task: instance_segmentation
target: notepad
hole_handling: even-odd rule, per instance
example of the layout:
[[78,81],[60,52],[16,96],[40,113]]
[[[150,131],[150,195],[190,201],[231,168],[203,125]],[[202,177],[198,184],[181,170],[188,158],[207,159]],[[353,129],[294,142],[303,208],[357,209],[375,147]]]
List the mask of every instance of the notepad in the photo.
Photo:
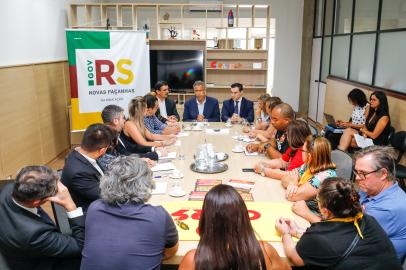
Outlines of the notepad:
[[166,156],[160,157],[159,160],[164,160],[175,159],[177,154],[177,152],[168,152]]
[[358,134],[354,134],[354,137],[358,146],[361,148],[363,148],[374,145],[373,141],[371,140],[373,139],[367,138],[366,138]]
[[176,169],[172,162],[167,162],[165,163],[158,163],[153,167],[151,168],[152,172],[163,171],[167,171]]

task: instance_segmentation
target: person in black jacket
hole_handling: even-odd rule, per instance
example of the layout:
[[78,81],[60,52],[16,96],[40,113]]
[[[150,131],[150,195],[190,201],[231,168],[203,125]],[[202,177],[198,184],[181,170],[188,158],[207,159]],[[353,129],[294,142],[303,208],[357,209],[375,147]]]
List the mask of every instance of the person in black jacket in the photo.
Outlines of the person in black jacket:
[[102,175],[104,175],[104,168],[96,161],[105,154],[108,148],[113,143],[113,134],[109,127],[99,123],[90,125],[86,130],[83,135],[81,146],[73,150],[66,159],[62,174],[61,180],[63,183],[69,190],[75,203],[86,211],[91,202],[99,198],[100,191],[99,186],[99,180]]
[[169,91],[169,86],[167,82],[163,81],[159,81],[155,84],[154,88],[155,94],[156,92],[156,97],[158,98],[159,108],[156,113],[156,115],[160,121],[164,123],[169,122],[176,122],[180,120],[180,117],[177,111],[176,106],[176,102],[168,97]]
[[[0,218],[1,222],[0,237],[0,251],[11,270],[58,270],[69,269],[74,270],[80,268],[81,253],[84,243],[84,216],[81,208],[77,208],[67,189],[58,179],[56,172],[45,166],[29,166],[20,170],[15,182],[5,185],[0,194]],[[41,207],[46,202],[53,202],[65,208],[67,213],[72,232],[70,236],[61,233],[52,220]]]

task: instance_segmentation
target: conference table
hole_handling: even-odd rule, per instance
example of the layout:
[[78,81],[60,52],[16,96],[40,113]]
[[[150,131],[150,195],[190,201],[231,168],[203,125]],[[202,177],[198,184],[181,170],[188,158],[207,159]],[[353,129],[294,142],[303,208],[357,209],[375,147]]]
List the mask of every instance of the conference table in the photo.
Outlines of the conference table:
[[[166,202],[174,202],[187,201],[189,192],[195,189],[196,179],[221,179],[224,183],[231,179],[243,179],[255,181],[255,184],[252,190],[252,194],[255,202],[260,202],[291,203],[286,200],[285,195],[285,191],[280,181],[261,176],[253,172],[243,172],[241,168],[253,168],[258,161],[265,159],[264,155],[252,156],[247,156],[243,153],[235,153],[231,150],[240,142],[232,138],[238,135],[243,135],[241,124],[236,124],[228,128],[228,134],[225,130],[211,134],[207,134],[205,128],[200,131],[181,131],[188,134],[188,136],[177,138],[179,142],[175,145],[167,147],[169,152],[173,151],[180,152],[185,154],[185,158],[181,160],[177,158],[172,160],[173,165],[185,176],[180,181],[182,189],[186,191],[186,195],[182,197],[172,197],[169,194],[173,180],[166,175],[160,176],[154,181],[166,181],[168,185],[166,194],[158,195],[153,195],[148,202],[153,205],[160,205]],[[228,170],[224,172],[215,174],[209,174],[197,173],[191,170],[190,166],[194,161],[194,155],[199,144],[209,143],[213,144],[215,152],[223,152],[228,154],[229,158],[223,162],[228,165]],[[164,264],[179,264],[182,258],[188,251],[197,247],[198,241],[179,241],[179,248],[175,256],[170,259],[165,261]],[[280,240],[269,242],[277,251],[281,257],[286,257]],[[291,213],[289,208],[289,215],[293,216],[298,225],[302,227],[307,227],[310,225],[304,219]],[[206,129],[226,129],[225,123],[214,123],[212,121]],[[181,123],[185,129],[189,128],[191,123]],[[273,228],[275,224],[266,224],[266,226]],[[157,173],[153,175],[159,175],[159,171]]]

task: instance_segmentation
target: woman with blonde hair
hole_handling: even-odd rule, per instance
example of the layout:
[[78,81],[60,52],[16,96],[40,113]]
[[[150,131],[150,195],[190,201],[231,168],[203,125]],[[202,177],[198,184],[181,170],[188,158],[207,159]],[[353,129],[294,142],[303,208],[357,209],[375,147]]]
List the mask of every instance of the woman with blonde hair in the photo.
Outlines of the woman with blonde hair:
[[[282,180],[282,184],[286,187],[286,198],[290,201],[296,202],[301,201],[302,207],[303,209],[306,205],[308,209],[316,213],[320,213],[315,199],[319,188],[322,182],[326,179],[332,177],[336,177],[335,165],[331,159],[331,147],[329,141],[323,137],[318,137],[308,136],[303,146],[302,153],[302,158],[304,163],[299,169],[290,171]],[[301,211],[297,212],[295,207],[293,207],[293,211],[297,214],[302,216]]]
[[153,134],[146,129],[144,122],[144,113],[146,109],[146,105],[143,97],[136,97],[131,100],[129,104],[129,119],[124,126],[123,133],[126,137],[131,139],[137,144],[146,146],[159,147],[167,146],[172,144],[176,141],[176,137],[173,135],[167,135]]

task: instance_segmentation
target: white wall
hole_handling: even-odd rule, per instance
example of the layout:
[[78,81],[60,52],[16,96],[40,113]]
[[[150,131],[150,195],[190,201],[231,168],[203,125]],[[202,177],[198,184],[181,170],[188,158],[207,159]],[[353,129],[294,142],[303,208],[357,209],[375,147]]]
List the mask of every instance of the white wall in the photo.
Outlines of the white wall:
[[43,62],[63,60],[67,59],[65,35],[64,29],[68,27],[69,3],[79,3],[100,2],[93,0],[0,0],[0,35],[1,39],[0,46],[0,67],[3,66]]
[[272,16],[275,20],[276,24],[275,37],[275,52],[274,75],[272,94],[280,97],[283,101],[288,103],[292,106],[294,110],[298,110],[300,89],[300,72],[301,58],[302,36],[303,8],[304,4],[303,0],[271,0]]

